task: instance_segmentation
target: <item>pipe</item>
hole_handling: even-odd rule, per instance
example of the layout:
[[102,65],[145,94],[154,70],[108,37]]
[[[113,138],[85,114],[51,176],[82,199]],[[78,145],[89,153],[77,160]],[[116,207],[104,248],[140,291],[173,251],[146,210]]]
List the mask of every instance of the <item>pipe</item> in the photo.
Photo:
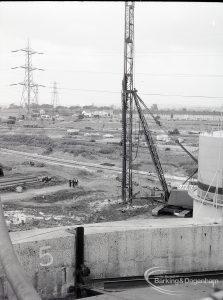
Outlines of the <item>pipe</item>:
[[17,257],[15,252],[8,232],[8,228],[6,224],[2,204],[0,197],[0,261],[2,265],[7,278],[18,300],[42,300],[32,285],[26,273],[22,267]]

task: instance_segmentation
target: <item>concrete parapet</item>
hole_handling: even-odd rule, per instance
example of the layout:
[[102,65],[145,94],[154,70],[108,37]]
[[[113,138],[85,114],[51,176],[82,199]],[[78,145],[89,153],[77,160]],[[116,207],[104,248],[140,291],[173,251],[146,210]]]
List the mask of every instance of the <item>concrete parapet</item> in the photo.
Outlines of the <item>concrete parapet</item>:
[[[198,272],[212,270],[223,270],[223,226],[219,224],[197,224],[191,219],[153,219],[140,222],[137,220],[129,222],[118,222],[110,223],[110,228],[106,225],[92,231],[91,225],[85,229],[86,233],[85,242],[85,255],[86,263],[91,270],[91,278],[97,278],[135,276],[142,276],[147,269],[154,267],[167,270],[171,273]],[[120,223],[120,228],[116,226]]]
[[[31,279],[34,286],[43,299],[49,299],[66,295],[68,287],[74,284],[73,272],[74,270],[74,244],[75,239],[73,234],[66,232],[65,228],[52,228],[48,229],[30,230],[24,232],[20,232],[10,233],[14,248],[18,256],[20,262]],[[3,270],[0,270],[1,282],[3,288],[3,292],[10,300],[14,298],[13,292],[10,287],[4,276]]]
[[[85,263],[91,270],[90,278],[94,279],[101,278],[121,277],[128,276],[142,276],[147,269],[154,267],[167,270],[170,273],[180,273],[223,270],[223,226],[220,224],[213,224],[197,223],[192,219],[177,219],[173,218],[169,219],[160,218],[154,219],[92,224],[84,225],[85,229]],[[42,229],[16,233],[11,233],[11,237],[17,254],[20,261],[32,279],[34,285],[37,290],[44,299],[50,299],[61,296],[66,294],[66,289],[70,286],[74,284],[73,274],[74,268],[74,260],[75,236],[67,231],[67,227]],[[7,285],[4,281],[4,274],[0,272],[1,279],[4,284],[4,293],[6,293]]]

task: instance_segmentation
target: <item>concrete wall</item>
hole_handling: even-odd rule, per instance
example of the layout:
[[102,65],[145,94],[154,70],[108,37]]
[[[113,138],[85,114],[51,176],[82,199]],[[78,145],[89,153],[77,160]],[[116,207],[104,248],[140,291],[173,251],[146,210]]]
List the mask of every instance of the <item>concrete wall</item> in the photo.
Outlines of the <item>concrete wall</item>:
[[[207,224],[197,223],[192,219],[174,219],[155,218],[148,220],[139,220],[85,225],[85,257],[86,265],[90,268],[91,272],[90,279],[129,276],[142,276],[147,269],[154,267],[158,267],[162,269],[167,269],[170,273],[179,272],[190,272],[214,270],[223,270],[223,226],[220,224]],[[73,285],[74,255],[74,246],[75,236],[67,232],[65,228],[61,228],[59,232],[57,228],[45,229],[49,233],[43,234],[44,230],[22,232],[15,234],[11,234],[12,238],[18,257],[25,269],[31,277],[34,285],[37,290],[44,299],[52,299],[53,297],[65,295],[68,287]],[[0,272],[0,292],[3,284],[4,294],[12,295],[8,284],[4,279],[3,272]],[[13,295],[7,299],[13,300]],[[44,264],[49,264],[49,266],[44,266]],[[43,256],[47,251],[47,255]]]
[[[73,273],[74,269],[74,235],[70,234],[64,230],[57,231],[57,228],[52,229],[38,230],[31,230],[23,233],[19,232],[17,234],[11,233],[13,244],[19,260],[29,276],[34,286],[43,299],[51,299],[55,297],[65,296],[67,293],[67,289],[70,285],[74,285]],[[1,268],[0,273],[0,293],[7,295],[8,299],[12,300],[16,299],[14,294],[9,284],[5,279],[3,270]]]
[[97,278],[131,276],[142,276],[147,269],[154,267],[158,267],[166,269],[171,272],[192,272],[210,270],[223,270],[223,225],[208,225],[196,224],[188,219],[169,219],[168,222],[164,222],[165,226],[157,226],[157,221],[163,223],[163,219],[155,220],[149,220],[151,225],[153,221],[156,226],[138,229],[118,229],[112,232],[96,233],[86,234],[86,241],[85,252],[86,264],[91,268],[91,278]]

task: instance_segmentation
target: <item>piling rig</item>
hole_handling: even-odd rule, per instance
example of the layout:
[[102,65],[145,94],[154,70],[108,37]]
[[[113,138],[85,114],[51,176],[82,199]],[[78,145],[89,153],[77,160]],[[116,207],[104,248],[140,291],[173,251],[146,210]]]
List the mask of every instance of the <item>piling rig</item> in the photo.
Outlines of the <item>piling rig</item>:
[[[125,4],[125,22],[124,45],[124,73],[122,83],[122,197],[123,203],[127,203],[131,204],[134,196],[133,191],[133,117],[133,107],[135,106],[137,110],[139,119],[142,127],[146,143],[154,165],[158,177],[164,194],[164,202],[167,204],[170,194],[159,157],[156,145],[154,141],[149,127],[143,112],[141,105],[145,108],[148,113],[152,116],[157,125],[161,127],[161,123],[152,113],[139,96],[134,86],[134,13],[135,3],[127,1]],[[197,164],[197,159],[177,140],[173,141],[180,146]],[[197,172],[197,168],[193,174],[193,175]]]

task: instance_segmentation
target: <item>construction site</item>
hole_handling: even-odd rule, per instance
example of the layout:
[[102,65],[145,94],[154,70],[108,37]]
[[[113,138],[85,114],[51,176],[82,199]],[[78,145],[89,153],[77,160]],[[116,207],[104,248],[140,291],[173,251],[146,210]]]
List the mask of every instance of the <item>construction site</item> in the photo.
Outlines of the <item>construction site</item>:
[[[39,56],[38,65],[44,54],[33,49],[31,37],[24,41],[25,48],[10,49],[10,55],[21,61],[21,65],[10,65],[10,72],[21,72],[23,80],[19,82],[11,82],[10,87],[20,100],[0,106],[0,299],[19,300],[87,299],[100,300],[188,299],[218,300],[223,299],[223,145],[222,104],[213,109],[178,108],[158,107],[153,98],[160,95],[153,93],[147,94],[138,88],[137,74],[135,70],[137,47],[135,15],[140,2],[121,2],[124,39],[117,41],[122,47],[122,75],[112,74],[120,83],[121,93],[107,90],[85,89],[88,94],[110,94],[118,99],[119,105],[108,104],[98,105],[72,101],[72,105],[63,105],[63,89],[53,78],[50,85],[36,83],[36,72],[45,72],[44,68],[36,67],[34,57]],[[170,95],[163,93],[162,97],[191,98],[195,102],[197,98],[222,101],[220,96],[189,95]],[[50,90],[50,102],[40,101],[43,88]],[[78,84],[69,89],[78,92]],[[150,86],[149,77],[141,73]],[[174,74],[179,77],[192,75]]]

